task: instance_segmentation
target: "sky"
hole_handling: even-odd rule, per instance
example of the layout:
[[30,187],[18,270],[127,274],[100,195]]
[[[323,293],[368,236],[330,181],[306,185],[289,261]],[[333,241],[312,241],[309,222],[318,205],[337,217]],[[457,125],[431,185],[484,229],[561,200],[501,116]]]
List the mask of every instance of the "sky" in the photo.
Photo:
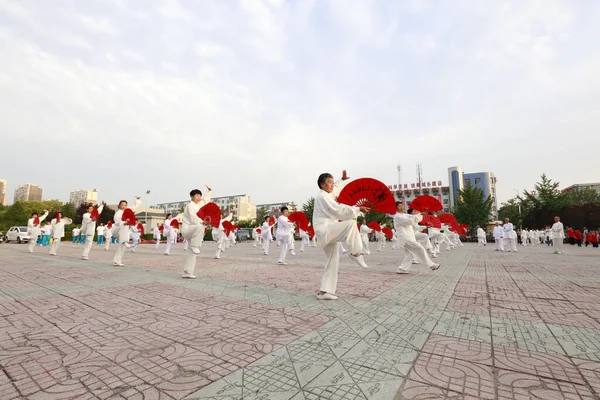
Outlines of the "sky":
[[0,0],[0,178],[7,179],[9,204],[18,183],[34,183],[43,187],[43,197],[68,201],[69,191],[97,187],[100,199],[112,203],[151,191],[149,204],[187,199],[190,189],[211,185],[214,197],[248,193],[255,204],[294,201],[300,204],[317,193],[316,176],[325,171],[339,177],[346,168],[350,177],[372,177],[389,184],[398,183],[397,164],[403,165],[403,183],[416,182],[416,162],[422,163],[424,180],[448,182],[447,167],[460,165],[465,172],[492,171],[496,176],[499,203],[515,196],[515,190],[531,189],[543,172],[562,185],[600,181],[598,154],[600,118],[600,2],[593,0],[528,0],[506,1],[452,0],[357,1],[337,0],[129,0]]

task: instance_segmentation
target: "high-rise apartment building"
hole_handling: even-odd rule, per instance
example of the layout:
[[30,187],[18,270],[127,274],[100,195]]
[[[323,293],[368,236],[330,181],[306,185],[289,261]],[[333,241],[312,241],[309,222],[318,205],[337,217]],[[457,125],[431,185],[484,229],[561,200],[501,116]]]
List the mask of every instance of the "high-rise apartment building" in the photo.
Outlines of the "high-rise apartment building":
[[492,211],[491,209],[490,219],[496,220],[498,216],[498,209],[496,187],[497,179],[492,172],[464,173],[460,166],[457,166],[448,168],[449,186],[450,206],[455,208],[459,197],[459,191],[463,189],[469,184],[482,190],[485,198],[490,196],[492,200]]
[[38,185],[32,184],[21,184],[15,189],[14,198],[14,202],[21,201],[42,201],[42,189]]
[[7,205],[6,192],[7,184],[7,180],[3,179],[0,179],[0,205],[6,206]]
[[79,207],[82,204],[91,203],[96,206],[98,200],[98,196],[97,189],[82,189],[70,193],[69,198],[69,202],[74,205],[75,208]]

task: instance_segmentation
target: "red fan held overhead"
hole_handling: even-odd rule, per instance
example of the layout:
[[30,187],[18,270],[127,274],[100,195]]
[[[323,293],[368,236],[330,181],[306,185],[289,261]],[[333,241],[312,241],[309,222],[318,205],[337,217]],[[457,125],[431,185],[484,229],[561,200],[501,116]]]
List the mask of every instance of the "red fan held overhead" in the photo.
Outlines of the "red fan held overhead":
[[419,222],[419,225],[436,228],[441,228],[442,223],[441,223],[440,219],[432,215],[423,215],[423,218],[421,222]]
[[168,224],[172,227],[176,229],[179,229],[179,223],[177,219],[172,219],[170,223]]
[[136,223],[136,218],[134,212],[130,208],[126,208],[123,213],[122,217],[122,221],[124,221],[128,223],[130,225],[135,225]]
[[108,229],[111,229],[113,225],[113,222],[112,221],[108,221],[107,226]]
[[391,240],[393,237],[393,233],[391,229],[389,228],[383,228],[382,231],[385,235],[387,238]]
[[395,197],[385,184],[373,178],[360,178],[348,183],[341,191],[337,199],[338,203],[354,206],[362,206],[369,207],[371,211],[392,214],[396,213]]
[[138,223],[136,227],[138,231],[139,231],[141,235],[144,235],[145,233],[143,225],[140,223]]
[[442,204],[435,198],[431,196],[427,195],[422,195],[415,198],[410,204],[409,208],[415,209],[421,212],[432,212],[436,211],[443,210]]
[[274,225],[276,221],[274,217],[270,217],[268,220],[268,222],[269,226],[273,226]]
[[215,228],[219,228],[221,217],[221,213],[220,209],[218,205],[214,203],[208,203],[201,208],[196,215],[203,221],[204,225],[209,225]]
[[456,218],[455,219],[454,215],[447,213],[446,213],[439,215],[439,219],[443,224],[454,225],[458,225]]
[[164,232],[164,227],[162,224],[158,229],[161,234]]
[[91,220],[95,222],[99,221],[98,220],[99,216],[98,208],[94,207],[90,215]]
[[306,231],[309,223],[307,216],[301,211],[297,211],[293,213],[291,213],[288,217],[289,221],[298,225],[299,228],[305,231]]
[[262,232],[261,228],[257,228],[256,231],[258,234],[261,234]]
[[39,225],[40,223],[40,221],[39,217],[35,217],[33,221],[34,226],[35,225]]
[[315,233],[314,228],[311,226],[309,226],[307,231],[309,235],[310,238],[312,239],[314,237]]
[[230,236],[229,235],[234,229],[234,228],[233,224],[229,221],[223,221],[222,226],[223,224],[224,231],[226,236]]
[[373,230],[377,232],[381,232],[382,230],[381,225],[375,221],[370,221],[367,226]]

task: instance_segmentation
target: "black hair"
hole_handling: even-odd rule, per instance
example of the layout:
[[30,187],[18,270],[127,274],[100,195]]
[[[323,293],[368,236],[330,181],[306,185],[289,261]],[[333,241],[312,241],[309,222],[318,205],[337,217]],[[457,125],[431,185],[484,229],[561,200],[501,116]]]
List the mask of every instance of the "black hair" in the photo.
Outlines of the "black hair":
[[286,210],[288,210],[288,207],[286,206],[282,206],[280,209],[280,210],[282,213]]
[[201,190],[197,189],[193,189],[190,193],[190,197],[192,197],[196,195],[197,194],[202,195],[202,194]]
[[32,218],[35,214],[35,216],[39,216],[37,212],[34,212],[31,214]]
[[400,201],[396,201],[396,207],[399,207],[397,206],[401,204],[401,202]]
[[128,204],[127,200],[120,200],[118,205],[120,206],[123,202],[124,203],[127,205]]
[[407,214],[412,214],[413,209],[411,208],[410,207],[407,211]]
[[265,220],[266,222],[269,218],[269,216],[265,216]]
[[172,216],[172,213],[167,213],[166,218],[169,218],[167,217]]
[[319,189],[321,189],[323,184],[325,184],[327,180],[327,179],[332,178],[333,180],[333,176],[329,173],[323,173],[321,174],[320,174],[317,181]]

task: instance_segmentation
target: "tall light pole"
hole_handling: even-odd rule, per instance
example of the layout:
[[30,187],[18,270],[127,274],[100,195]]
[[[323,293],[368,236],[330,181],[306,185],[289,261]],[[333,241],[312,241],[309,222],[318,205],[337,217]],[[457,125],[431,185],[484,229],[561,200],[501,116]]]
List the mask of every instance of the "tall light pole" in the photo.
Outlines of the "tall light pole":
[[148,208],[148,195],[149,195],[151,191],[149,190],[146,191],[146,196],[145,200],[146,204],[145,211],[145,219],[146,231],[149,227],[147,218]]
[[[516,204],[518,205],[518,209],[520,221],[520,229],[522,229],[522,221],[521,210],[521,206],[520,201]],[[519,191],[518,189],[514,189],[514,190],[517,195],[517,200],[519,200]]]

